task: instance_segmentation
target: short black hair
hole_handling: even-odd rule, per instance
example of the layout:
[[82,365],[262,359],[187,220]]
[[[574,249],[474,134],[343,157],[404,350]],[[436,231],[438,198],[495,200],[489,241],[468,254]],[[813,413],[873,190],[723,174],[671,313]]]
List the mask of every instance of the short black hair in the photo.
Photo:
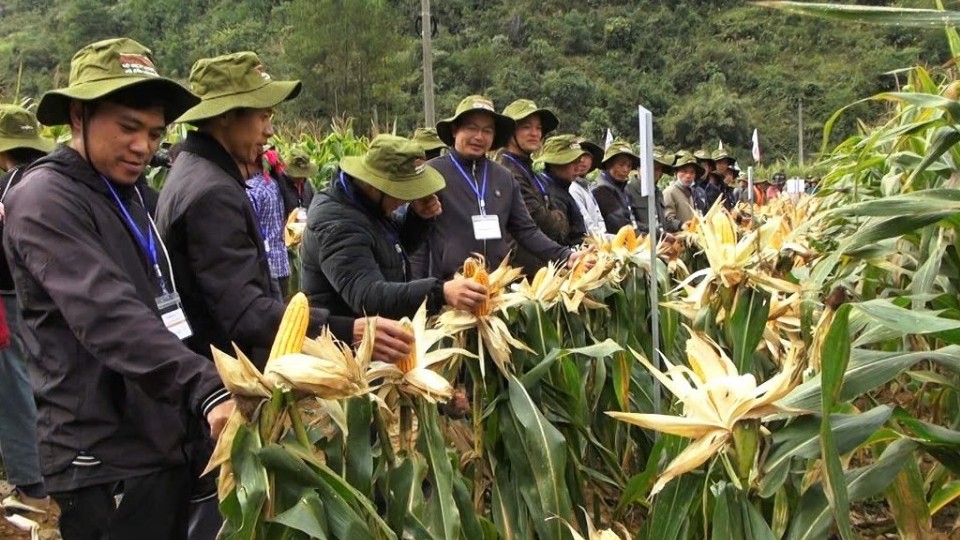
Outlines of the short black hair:
[[20,147],[7,150],[4,152],[17,167],[23,167],[31,164],[35,161],[46,155],[46,153],[36,149],[24,147]]

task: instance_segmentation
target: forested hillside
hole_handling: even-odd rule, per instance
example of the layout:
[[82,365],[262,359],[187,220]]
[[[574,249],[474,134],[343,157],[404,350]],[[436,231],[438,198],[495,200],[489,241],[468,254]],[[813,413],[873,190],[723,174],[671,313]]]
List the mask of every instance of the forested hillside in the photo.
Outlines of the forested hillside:
[[[616,134],[635,139],[637,103],[654,111],[656,138],[670,146],[716,145],[719,138],[745,156],[751,130],[759,127],[766,157],[795,159],[797,152],[797,106],[802,99],[807,156],[817,152],[823,123],[837,108],[901,83],[891,71],[918,63],[939,64],[949,59],[942,32],[841,24],[796,16],[735,1],[571,0],[434,0],[434,14],[439,22],[434,54],[438,117],[446,116],[467,93],[487,93],[501,107],[516,97],[531,97],[559,110],[563,131],[577,131],[597,138],[609,126]],[[407,132],[422,122],[420,48],[415,28],[420,0],[71,0],[0,0],[0,89],[4,102],[36,96],[49,87],[66,82],[70,55],[83,43],[124,34],[149,45],[165,73],[186,80],[192,62],[204,56],[247,49],[258,51],[273,74],[304,79],[304,95],[284,109],[282,119],[325,122],[336,114],[356,117],[362,130],[375,122]],[[870,121],[884,111],[880,106],[860,105],[833,132],[839,138],[851,132],[857,117]],[[933,0],[861,3],[933,7]]]

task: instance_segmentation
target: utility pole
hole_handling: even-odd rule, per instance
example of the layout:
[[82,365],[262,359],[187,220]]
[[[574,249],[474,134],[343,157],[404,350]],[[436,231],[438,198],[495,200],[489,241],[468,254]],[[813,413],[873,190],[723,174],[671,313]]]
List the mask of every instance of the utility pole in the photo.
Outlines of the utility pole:
[[798,141],[799,163],[800,168],[804,166],[804,150],[803,127],[803,110],[802,97],[798,102]]
[[425,123],[426,127],[433,127],[435,123],[434,86],[432,64],[432,28],[430,0],[421,0],[421,32],[423,64],[424,107]]

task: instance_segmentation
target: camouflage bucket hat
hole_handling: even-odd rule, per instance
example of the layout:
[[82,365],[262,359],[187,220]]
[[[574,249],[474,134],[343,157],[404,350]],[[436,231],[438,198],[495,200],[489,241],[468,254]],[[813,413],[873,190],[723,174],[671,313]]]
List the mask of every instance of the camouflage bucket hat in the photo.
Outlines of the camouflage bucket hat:
[[730,155],[726,149],[719,149],[712,152],[712,157],[713,161],[718,162],[724,160],[726,160],[732,165],[736,163],[736,159],[731,155]]
[[488,113],[493,117],[495,125],[495,134],[491,150],[503,147],[515,131],[515,123],[513,119],[497,113],[491,100],[479,95],[473,95],[465,98],[460,102],[453,116],[438,122],[436,126],[437,133],[440,139],[449,146],[454,146],[453,126],[463,116],[471,112],[478,111]]
[[607,168],[612,159],[619,155],[625,155],[631,158],[632,164],[632,168],[637,168],[640,164],[640,159],[635,152],[633,147],[629,142],[622,140],[614,140],[606,150],[601,164],[603,168]]
[[713,156],[710,150],[705,149],[696,150],[693,154],[693,157],[699,161],[705,161],[714,162]]
[[266,72],[263,64],[254,52],[239,52],[211,58],[199,59],[192,67],[189,79],[191,90],[201,99],[200,103],[190,109],[176,120],[180,123],[193,123],[215,117],[232,110],[242,108],[265,109],[274,107],[285,101],[295,98],[301,91],[301,82],[296,80],[288,81],[276,81]]
[[40,132],[40,126],[35,116],[27,110],[15,105],[0,105],[0,153],[20,148],[28,148],[47,153],[51,152],[55,146],[55,142],[42,136]]
[[676,158],[673,166],[674,172],[688,165],[693,165],[696,169],[696,174],[699,178],[705,172],[704,168],[698,163],[698,160],[695,155],[688,151],[680,151],[676,153]]
[[412,201],[436,193],[445,187],[445,181],[439,172],[425,164],[417,165],[417,160],[425,159],[424,152],[420,145],[409,139],[392,135],[377,135],[364,155],[344,157],[340,162],[340,168],[351,176],[380,190],[391,197],[406,201]]
[[37,110],[37,119],[44,125],[70,124],[69,105],[71,100],[94,101],[119,90],[134,86],[143,86],[142,92],[153,92],[164,99],[164,114],[166,122],[170,123],[188,109],[197,104],[199,99],[175,81],[160,76],[150,58],[151,50],[129,38],[118,38],[96,42],[80,49],[72,58],[69,81],[67,88],[48,91],[42,97]]
[[548,109],[538,107],[534,101],[526,99],[518,99],[510,104],[504,109],[502,114],[512,119],[517,123],[528,117],[537,114],[540,119],[542,127],[542,133],[544,136],[553,131],[559,126],[559,120],[555,114]]
[[316,175],[319,171],[319,167],[311,161],[310,156],[304,151],[298,148],[295,148],[290,150],[285,160],[286,166],[286,171],[289,176],[295,178],[310,178]]
[[566,165],[575,161],[585,154],[590,154],[573,135],[559,135],[548,138],[546,141],[536,160],[545,164],[554,165]]
[[603,160],[604,153],[602,147],[581,137],[577,139],[583,149],[591,155],[592,159],[592,163],[590,169],[586,172],[588,173],[598,168]]
[[655,162],[661,165],[665,174],[673,174],[674,166],[677,158],[676,154],[667,152],[663,148],[655,147],[652,152],[652,156]]
[[417,128],[413,135],[412,140],[420,145],[424,152],[428,152],[434,150],[447,148],[447,145],[438,137],[436,128]]

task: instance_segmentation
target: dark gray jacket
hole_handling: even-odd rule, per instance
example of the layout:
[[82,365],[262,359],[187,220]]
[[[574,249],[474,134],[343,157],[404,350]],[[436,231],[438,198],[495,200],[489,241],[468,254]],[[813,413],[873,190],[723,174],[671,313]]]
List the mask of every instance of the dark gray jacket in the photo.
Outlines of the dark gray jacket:
[[[194,351],[209,357],[211,344],[224,351],[231,351],[235,342],[259,368],[263,368],[286,306],[270,294],[270,277],[266,254],[254,211],[247,196],[244,180],[234,161],[216,140],[202,132],[190,132],[167,178],[158,203],[157,225],[169,251],[175,275],[194,334],[187,342]],[[330,318],[327,310],[312,306],[308,334],[317,336],[321,325],[329,323],[332,331],[339,338],[352,343],[353,318]]]
[[[425,243],[411,258],[414,278],[430,276],[448,279],[461,268],[465,259],[476,253],[485,256],[488,266],[495,267],[508,255],[514,242],[544,260],[564,260],[569,257],[571,250],[558,244],[543,234],[531,218],[511,171],[486,157],[476,161],[467,161],[451,149],[449,154],[427,162],[445,177],[446,187],[438,194],[443,209]],[[502,239],[481,241],[475,239],[472,216],[479,214],[479,201],[474,189],[482,184],[484,167],[487,167],[486,214],[499,216]],[[453,163],[457,159],[470,178],[465,178]]]
[[[38,406],[38,430],[41,465],[49,490],[68,490],[88,485],[67,472],[72,464],[84,467],[86,481],[110,482],[183,464],[186,424],[198,421],[189,414],[203,415],[227,396],[213,364],[190,351],[161,321],[155,300],[160,293],[158,279],[102,179],[74,149],[62,147],[34,164],[8,196],[4,244],[18,293],[23,322],[22,335]],[[146,213],[133,186],[115,186],[115,190],[141,231],[148,229]],[[167,263],[160,249],[160,267],[168,280]]]

